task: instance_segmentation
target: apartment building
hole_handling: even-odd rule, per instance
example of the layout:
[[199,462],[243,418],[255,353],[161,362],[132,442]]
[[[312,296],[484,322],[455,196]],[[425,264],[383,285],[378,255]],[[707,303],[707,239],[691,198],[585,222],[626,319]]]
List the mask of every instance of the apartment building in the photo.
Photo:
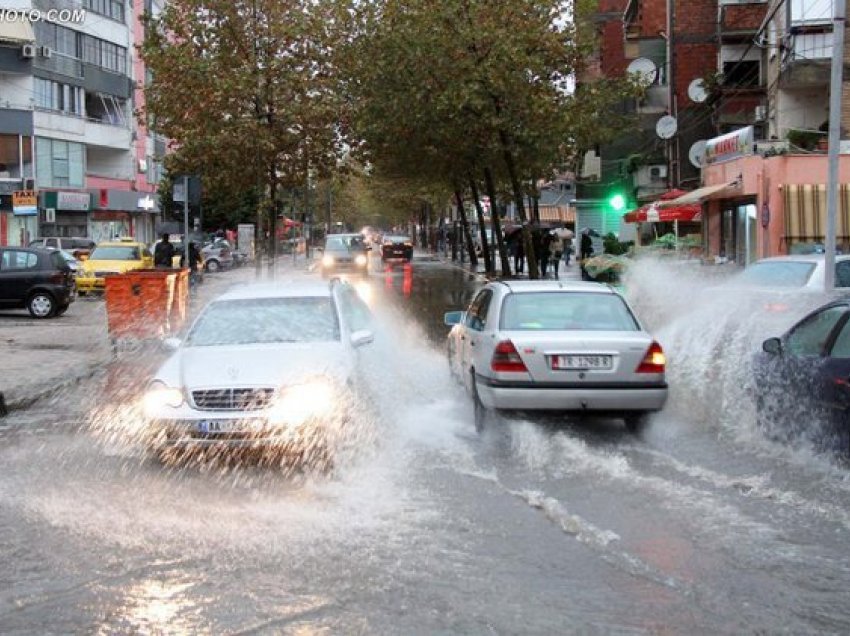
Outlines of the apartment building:
[[121,235],[132,235],[142,240],[152,240],[160,209],[156,187],[161,175],[161,159],[165,153],[165,142],[135,120],[134,111],[142,105],[145,70],[133,47],[144,35],[139,19],[144,11],[158,11],[154,1],[132,2],[125,0],[19,0],[5,3],[9,10],[17,11],[12,20],[0,12],[0,244],[24,244],[38,236],[87,236],[97,241]]

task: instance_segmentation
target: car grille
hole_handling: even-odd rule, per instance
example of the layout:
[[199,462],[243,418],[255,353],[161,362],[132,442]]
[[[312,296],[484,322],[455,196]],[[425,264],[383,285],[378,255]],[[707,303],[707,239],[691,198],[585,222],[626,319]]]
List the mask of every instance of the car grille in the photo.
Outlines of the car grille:
[[259,410],[267,407],[271,401],[275,391],[271,388],[228,388],[224,389],[209,389],[192,391],[192,399],[197,409],[220,411],[248,411]]

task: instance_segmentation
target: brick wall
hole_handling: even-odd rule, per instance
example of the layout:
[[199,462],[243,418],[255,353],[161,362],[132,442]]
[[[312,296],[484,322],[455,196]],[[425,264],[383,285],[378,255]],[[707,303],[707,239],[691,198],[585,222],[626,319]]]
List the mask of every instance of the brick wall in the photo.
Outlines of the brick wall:
[[717,0],[674,0],[674,59],[675,65],[674,74],[675,90],[680,108],[688,106],[691,102],[687,95],[688,86],[695,79],[717,71],[717,55],[718,49],[716,41],[717,13]]
[[768,4],[762,4],[738,5],[730,5],[726,6],[723,14],[723,28],[730,31],[757,30],[762,23],[767,14]]

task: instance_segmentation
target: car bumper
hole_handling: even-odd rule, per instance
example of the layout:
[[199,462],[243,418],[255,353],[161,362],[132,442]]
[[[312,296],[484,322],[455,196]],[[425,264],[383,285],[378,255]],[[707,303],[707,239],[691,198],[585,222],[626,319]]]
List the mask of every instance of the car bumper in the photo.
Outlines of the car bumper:
[[[202,450],[208,448],[272,450],[277,449],[283,451],[304,450],[317,443],[320,437],[317,433],[321,424],[314,420],[297,425],[271,424],[262,416],[241,417],[224,417],[220,412],[211,417],[200,417],[193,419],[154,419],[147,422],[146,430],[153,447],[160,449]],[[222,432],[208,432],[210,422],[231,422],[235,420],[239,422],[238,427]],[[207,423],[206,427],[201,428],[203,423]]]
[[661,410],[666,403],[668,392],[666,384],[645,384],[637,385],[615,384],[600,386],[578,386],[574,385],[562,386],[532,386],[519,383],[495,383],[479,377],[476,381],[476,387],[482,403],[489,408],[504,410],[515,410],[629,412],[651,412]]
[[105,287],[105,278],[82,278],[78,277],[76,280],[77,291],[82,292],[104,291]]

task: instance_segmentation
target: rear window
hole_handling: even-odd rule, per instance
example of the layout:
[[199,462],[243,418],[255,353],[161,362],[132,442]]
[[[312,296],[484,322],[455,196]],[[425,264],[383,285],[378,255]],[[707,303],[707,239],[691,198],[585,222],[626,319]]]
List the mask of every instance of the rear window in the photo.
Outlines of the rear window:
[[622,298],[615,294],[558,291],[553,292],[514,293],[506,297],[503,307],[501,323],[502,330],[519,331],[551,331],[574,330],[599,331],[638,331],[640,327]]
[[805,286],[816,267],[815,263],[786,261],[773,261],[756,263],[748,267],[735,279],[735,283],[748,286],[783,287],[792,288]]

